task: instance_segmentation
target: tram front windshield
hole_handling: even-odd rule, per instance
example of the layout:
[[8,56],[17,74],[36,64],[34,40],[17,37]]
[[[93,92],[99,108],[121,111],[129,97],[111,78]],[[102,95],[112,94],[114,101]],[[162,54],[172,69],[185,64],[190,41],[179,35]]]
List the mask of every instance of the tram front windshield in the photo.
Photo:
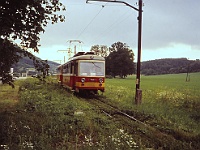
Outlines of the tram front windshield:
[[80,62],[80,70],[79,75],[82,76],[104,76],[105,72],[104,66],[104,62]]

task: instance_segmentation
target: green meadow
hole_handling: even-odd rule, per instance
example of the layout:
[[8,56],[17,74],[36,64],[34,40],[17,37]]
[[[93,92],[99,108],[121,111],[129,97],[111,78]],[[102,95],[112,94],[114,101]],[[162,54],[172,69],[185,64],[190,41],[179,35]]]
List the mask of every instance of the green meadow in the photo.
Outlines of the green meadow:
[[175,74],[163,75],[145,76],[141,76],[141,80],[142,98],[142,104],[138,105],[134,105],[135,97],[135,76],[130,76],[125,79],[106,79],[106,91],[105,96],[110,98],[111,103],[114,103],[126,110],[130,110],[137,111],[142,112],[140,113],[150,114],[158,118],[164,119],[176,128],[178,128],[189,131],[194,132],[200,134],[200,73],[189,73],[190,80],[186,82],[186,74]]
[[131,115],[146,124],[146,126],[130,121],[126,124],[126,119],[122,117],[122,122],[105,115],[98,107],[90,103],[91,99],[84,99],[76,96],[59,86],[55,79],[47,78],[45,83],[35,78],[31,78],[15,82],[15,90],[8,85],[0,85],[0,149],[42,149],[75,150],[84,149],[88,150],[99,149],[105,150],[110,149],[137,149],[141,150],[146,149],[198,149],[200,146],[200,92],[200,73],[190,73],[190,80],[186,83],[186,74],[176,74],[152,76],[141,76],[142,102],[139,106],[135,104],[135,76],[129,76],[125,79],[118,78],[106,79],[106,90],[102,97],[108,103]]

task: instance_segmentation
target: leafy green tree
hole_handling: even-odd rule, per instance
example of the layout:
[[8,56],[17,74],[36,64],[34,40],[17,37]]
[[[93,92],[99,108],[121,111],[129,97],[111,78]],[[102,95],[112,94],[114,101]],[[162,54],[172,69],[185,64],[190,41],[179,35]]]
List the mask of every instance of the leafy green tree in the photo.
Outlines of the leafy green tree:
[[29,52],[22,49],[20,47],[8,40],[4,40],[0,39],[0,56],[4,56],[2,57],[0,57],[0,76],[2,76],[2,81],[3,83],[7,83],[11,84],[10,81],[13,81],[9,73],[8,75],[9,70],[12,65],[13,64],[18,62],[20,58],[24,57],[28,57],[33,60],[33,63],[37,71],[41,71],[43,73],[43,77],[45,77],[48,73],[49,66],[47,62],[47,61],[40,60],[40,59],[35,57],[34,55]]
[[0,77],[4,72],[8,72],[10,70],[10,66],[15,63],[20,59],[18,58],[21,58],[18,52],[18,47],[16,46],[8,40],[6,40],[0,39]]
[[108,56],[109,51],[107,46],[103,45],[95,45],[91,47],[90,51],[95,53],[97,55],[101,56],[105,58]]
[[[64,5],[57,0],[1,0],[0,3],[0,45],[1,43],[0,50],[0,76],[1,76],[8,72],[12,64],[18,62],[22,56],[27,56],[33,60],[35,65],[38,70],[39,68],[39,60],[35,58],[32,54],[27,52],[26,49],[32,49],[36,52],[40,51],[38,47],[39,47],[40,33],[45,31],[44,29],[49,22],[53,24],[59,21],[64,22],[65,16],[56,14],[57,11],[65,10]],[[12,44],[16,40],[20,41],[20,45]]]
[[44,29],[50,21],[52,24],[60,21],[64,21],[64,16],[62,15],[57,15],[56,12],[62,10],[60,9],[65,10],[65,7],[58,1],[60,0],[1,0],[0,3],[0,35],[2,39],[7,39],[14,40],[19,39],[21,42],[21,46],[34,49],[34,51],[39,51],[38,47],[39,45],[39,39],[40,41],[39,35],[40,33],[45,31]]
[[134,72],[134,55],[133,51],[124,43],[119,42],[112,44],[110,48],[109,49],[110,53],[108,57],[106,57],[106,70],[107,74],[112,75],[114,77],[118,75],[122,78],[125,78],[127,75],[135,73]]

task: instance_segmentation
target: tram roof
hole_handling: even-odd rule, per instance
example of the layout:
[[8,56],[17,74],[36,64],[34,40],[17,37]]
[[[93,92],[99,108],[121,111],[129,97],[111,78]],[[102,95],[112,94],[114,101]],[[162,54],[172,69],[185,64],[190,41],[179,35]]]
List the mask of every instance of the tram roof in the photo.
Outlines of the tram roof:
[[69,59],[69,61],[64,64],[59,65],[57,68],[59,68],[64,65],[70,62],[70,61],[79,60],[100,60],[104,61],[106,59],[100,56],[96,55],[95,55],[91,53],[82,53],[82,51],[80,55],[77,55],[77,54]]
[[87,55],[81,55],[70,58],[69,61],[76,60],[105,60],[103,57],[95,55],[89,54],[85,54]]

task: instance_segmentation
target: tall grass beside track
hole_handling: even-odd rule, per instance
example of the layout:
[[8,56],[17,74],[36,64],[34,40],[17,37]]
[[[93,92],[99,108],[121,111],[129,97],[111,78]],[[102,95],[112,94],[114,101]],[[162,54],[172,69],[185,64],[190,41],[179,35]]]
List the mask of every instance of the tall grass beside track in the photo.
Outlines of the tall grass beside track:
[[137,111],[145,114],[149,114],[155,117],[166,121],[166,126],[171,126],[172,128],[179,129],[195,133],[196,134],[200,134],[200,73],[190,73],[190,81],[186,83],[186,74],[175,74],[165,75],[145,76],[141,76],[142,101],[142,104],[137,106],[134,104],[135,92],[135,76],[130,76],[125,79],[106,79],[106,91],[105,96],[110,98],[111,103],[116,104],[120,107],[123,107],[124,110]]
[[[54,80],[48,79],[43,83],[37,79],[28,79],[24,81],[17,81],[14,89],[7,85],[0,85],[0,149],[53,149],[66,149],[70,150],[79,149],[101,149],[105,150],[110,149],[137,149],[142,150],[147,148],[154,149],[191,149],[193,148],[198,149],[200,136],[200,73],[190,73],[190,82],[185,82],[186,74],[150,76],[141,76],[142,105],[134,105],[135,91],[135,76],[129,76],[125,79],[115,78],[117,79],[106,79],[106,84],[105,101],[132,115],[147,124],[151,127],[155,127],[156,138],[162,136],[162,139],[153,139],[154,136],[148,128],[138,126],[133,122],[132,126],[127,126],[127,131],[120,123],[102,113],[100,109],[90,103],[91,99],[87,100],[74,96],[73,94],[58,86]],[[170,133],[166,141],[161,141]],[[145,116],[141,118],[137,116]]]
[[[138,148],[140,146],[133,141],[132,136],[127,134],[124,130],[122,130],[112,123],[110,119],[94,106],[90,104],[86,101],[73,95],[73,94],[58,86],[57,82],[52,84],[52,80],[48,80],[44,83],[43,83],[37,79],[28,79],[24,81],[15,83],[18,88],[14,89],[14,94],[18,93],[19,88],[19,98],[12,97],[18,102],[13,103],[12,99],[8,104],[5,101],[8,101],[6,97],[0,93],[1,99],[0,107],[4,109],[0,109],[0,118],[1,122],[0,127],[0,149],[8,150],[9,149],[20,149],[25,150],[29,149],[56,150],[62,150],[95,149],[121,149],[123,148],[128,149],[132,147]],[[6,92],[11,95],[10,90],[13,90],[7,85],[1,85],[0,90]],[[11,107],[7,105],[12,103],[12,107]]]

